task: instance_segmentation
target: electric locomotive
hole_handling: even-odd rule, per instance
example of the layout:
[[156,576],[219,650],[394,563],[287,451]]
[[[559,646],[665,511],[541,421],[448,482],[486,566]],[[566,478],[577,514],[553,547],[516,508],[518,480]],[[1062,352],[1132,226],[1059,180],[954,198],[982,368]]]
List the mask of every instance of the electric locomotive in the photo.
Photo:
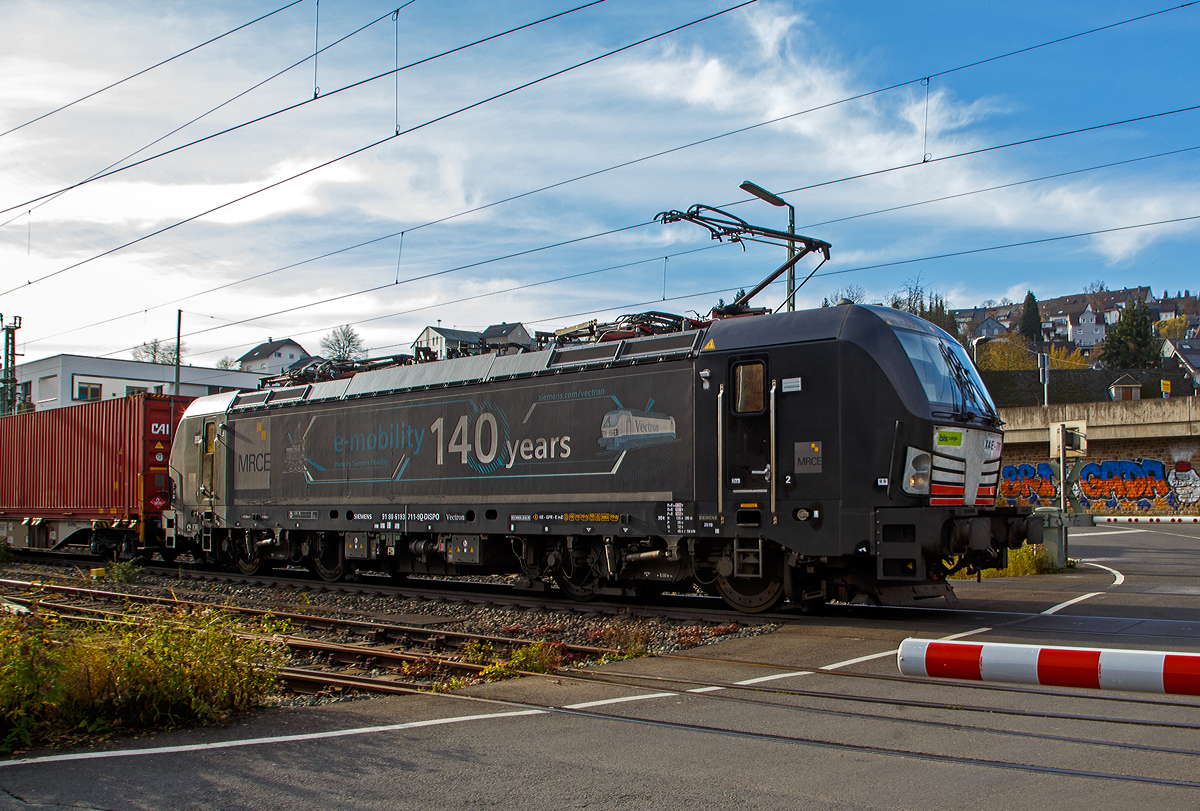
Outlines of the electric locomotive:
[[890,605],[939,596],[954,599],[945,577],[956,570],[1006,566],[1008,549],[1041,539],[1041,523],[1024,508],[994,507],[1003,439],[998,413],[972,363],[957,340],[925,320],[887,307],[850,305],[679,323],[678,331],[638,337],[631,330],[597,342],[511,354],[488,354],[373,370],[348,378],[200,398],[183,415],[170,456],[175,499],[165,521],[167,547],[251,573],[291,562],[307,564],[328,581],[362,570],[449,575],[511,573],[532,589],[557,588],[578,599],[704,587],[745,612],[767,611],[785,598],[804,606],[859,597]]

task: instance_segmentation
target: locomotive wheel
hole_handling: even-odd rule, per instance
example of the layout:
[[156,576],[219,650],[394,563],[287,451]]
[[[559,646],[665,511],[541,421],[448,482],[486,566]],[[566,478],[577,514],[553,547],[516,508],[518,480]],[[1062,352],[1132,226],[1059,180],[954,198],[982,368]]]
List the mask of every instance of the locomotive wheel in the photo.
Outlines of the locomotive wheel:
[[320,578],[327,582],[337,582],[343,579],[345,571],[343,546],[339,538],[332,541],[321,541],[319,548],[319,552],[313,559],[313,569]]
[[555,581],[559,588],[572,599],[579,601],[591,601],[597,597],[597,589],[602,581],[594,567],[585,567],[580,566],[569,576],[561,570],[554,573]]
[[716,581],[717,591],[727,604],[740,611],[747,613],[761,613],[774,608],[784,597],[782,577],[768,578],[731,579],[719,574]]
[[270,561],[260,558],[250,559],[239,557],[236,562],[236,566],[239,572],[247,576],[254,576],[267,573],[271,567]]

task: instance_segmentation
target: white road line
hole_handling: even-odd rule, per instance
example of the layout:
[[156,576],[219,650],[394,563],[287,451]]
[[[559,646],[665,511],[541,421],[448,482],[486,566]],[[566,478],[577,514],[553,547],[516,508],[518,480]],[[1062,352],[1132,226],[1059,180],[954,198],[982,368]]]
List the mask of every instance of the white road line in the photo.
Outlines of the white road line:
[[1092,566],[1103,569],[1114,575],[1114,582],[1112,585],[1116,586],[1124,583],[1125,579],[1124,575],[1115,569],[1089,560],[1082,561],[1086,565]]
[[585,702],[569,705],[564,705],[564,709],[585,709],[593,707],[629,702],[677,696],[681,694],[677,692],[661,692],[659,693],[641,694],[609,699]]
[[1081,595],[1054,606],[1040,613],[1043,615],[1051,615],[1056,613],[1060,610],[1100,594],[1100,592],[1094,592]]
[[1073,537],[1086,536],[1092,536],[1134,533],[1143,533],[1150,530],[1137,528],[1121,529],[1100,529],[1098,525],[1095,531],[1085,531],[1073,529],[1069,532],[1069,536]]
[[403,730],[498,718],[546,714],[545,710],[522,710],[515,711],[443,718],[397,724],[356,728],[321,732],[186,745],[65,754],[15,760],[0,761],[0,768],[21,765],[164,754],[174,754],[279,743],[299,742]]
[[[747,686],[786,678],[812,675],[821,671],[830,671],[860,663],[894,655],[898,653],[898,648],[882,652],[858,657],[819,667],[815,670],[809,670],[781,673],[735,682],[738,686]],[[986,627],[950,635],[939,639],[939,641],[950,641],[992,630]],[[709,692],[719,688],[702,688],[688,692]]]

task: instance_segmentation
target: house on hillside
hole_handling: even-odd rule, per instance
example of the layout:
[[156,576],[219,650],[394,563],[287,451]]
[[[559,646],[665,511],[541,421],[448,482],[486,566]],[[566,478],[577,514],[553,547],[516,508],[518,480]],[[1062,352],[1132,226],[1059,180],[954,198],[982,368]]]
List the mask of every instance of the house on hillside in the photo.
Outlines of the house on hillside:
[[274,340],[269,337],[267,342],[259,345],[238,359],[239,369],[244,372],[249,372],[263,376],[281,373],[301,360],[311,357],[301,345],[291,339]]
[[1188,371],[1196,384],[1200,386],[1200,339],[1193,338],[1189,339],[1169,339],[1164,342],[1161,350],[1161,354],[1164,360],[1176,359],[1180,366]]
[[973,339],[985,337],[991,338],[1009,332],[1008,328],[993,316],[988,316],[975,327],[971,332],[969,337]]

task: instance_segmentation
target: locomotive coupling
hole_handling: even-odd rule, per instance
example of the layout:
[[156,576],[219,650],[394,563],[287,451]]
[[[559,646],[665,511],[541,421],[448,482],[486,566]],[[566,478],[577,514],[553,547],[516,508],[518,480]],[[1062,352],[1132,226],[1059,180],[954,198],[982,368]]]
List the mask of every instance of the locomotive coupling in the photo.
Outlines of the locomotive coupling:
[[1040,517],[1032,516],[1013,516],[1006,518],[998,516],[957,519],[953,524],[950,535],[950,551],[956,553],[968,550],[981,551],[989,549],[1018,548],[1027,540],[1032,544],[1042,543],[1043,527]]

